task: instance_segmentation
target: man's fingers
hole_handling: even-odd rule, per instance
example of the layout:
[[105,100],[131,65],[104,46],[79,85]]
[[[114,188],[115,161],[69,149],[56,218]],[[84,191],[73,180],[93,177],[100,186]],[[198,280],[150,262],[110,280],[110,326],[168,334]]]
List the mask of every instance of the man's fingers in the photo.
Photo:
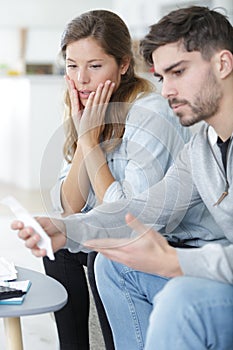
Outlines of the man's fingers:
[[142,234],[144,234],[149,231],[149,228],[136,219],[133,215],[129,213],[129,214],[126,215],[125,219],[128,226],[133,230],[137,232],[141,235]]
[[45,249],[41,249],[38,248],[34,249],[31,250],[33,255],[37,257],[43,257],[47,255],[47,253]]
[[38,234],[33,234],[32,236],[28,237],[25,243],[25,246],[28,248],[33,249],[37,248],[35,249],[39,249],[37,245],[39,242],[41,238]]
[[23,228],[24,226],[23,222],[22,222],[18,220],[14,220],[11,224],[11,229],[15,230],[19,230]]
[[28,239],[29,238],[34,234],[34,230],[32,228],[28,227],[25,228],[18,231],[18,237],[24,240]]

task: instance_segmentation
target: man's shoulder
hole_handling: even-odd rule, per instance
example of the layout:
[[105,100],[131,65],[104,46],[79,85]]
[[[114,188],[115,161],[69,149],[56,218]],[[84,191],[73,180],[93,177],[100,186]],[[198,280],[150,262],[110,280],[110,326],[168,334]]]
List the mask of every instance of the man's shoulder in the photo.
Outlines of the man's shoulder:
[[199,144],[201,143],[202,144],[207,142],[208,140],[207,136],[208,124],[204,122],[201,122],[199,123],[193,127],[190,127],[192,134],[192,138],[191,138],[189,143],[189,147],[195,147]]

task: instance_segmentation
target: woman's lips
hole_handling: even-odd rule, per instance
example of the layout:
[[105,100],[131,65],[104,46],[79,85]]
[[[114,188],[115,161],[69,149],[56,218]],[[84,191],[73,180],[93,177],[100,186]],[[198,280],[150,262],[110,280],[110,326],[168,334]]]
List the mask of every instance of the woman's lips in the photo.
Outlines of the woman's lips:
[[92,91],[88,90],[83,90],[79,91],[79,97],[83,99],[88,99],[89,96]]

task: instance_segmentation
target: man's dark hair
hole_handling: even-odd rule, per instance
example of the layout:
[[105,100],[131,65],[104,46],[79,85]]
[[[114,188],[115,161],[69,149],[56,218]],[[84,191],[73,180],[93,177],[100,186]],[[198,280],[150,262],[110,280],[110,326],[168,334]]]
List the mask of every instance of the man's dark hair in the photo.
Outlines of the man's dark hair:
[[162,18],[158,23],[151,26],[149,32],[141,42],[140,47],[141,52],[146,62],[151,65],[153,64],[152,53],[161,46],[171,43],[179,42],[180,41],[188,52],[199,51],[202,55],[204,59],[209,60],[216,51],[224,49],[228,50],[233,54],[233,28],[226,16],[214,10],[210,10],[208,7],[192,6],[191,7],[178,9],[171,12]]

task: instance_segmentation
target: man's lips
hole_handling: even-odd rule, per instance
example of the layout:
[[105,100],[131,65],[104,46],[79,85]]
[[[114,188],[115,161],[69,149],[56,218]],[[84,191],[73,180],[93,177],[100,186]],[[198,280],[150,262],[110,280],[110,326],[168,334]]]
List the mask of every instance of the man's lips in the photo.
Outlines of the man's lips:
[[184,103],[181,103],[177,104],[171,104],[171,108],[174,110],[176,110],[181,107],[184,106]]
[[169,105],[173,110],[175,114],[177,114],[179,109],[185,106],[186,104],[187,106],[187,102],[185,101],[169,101]]

